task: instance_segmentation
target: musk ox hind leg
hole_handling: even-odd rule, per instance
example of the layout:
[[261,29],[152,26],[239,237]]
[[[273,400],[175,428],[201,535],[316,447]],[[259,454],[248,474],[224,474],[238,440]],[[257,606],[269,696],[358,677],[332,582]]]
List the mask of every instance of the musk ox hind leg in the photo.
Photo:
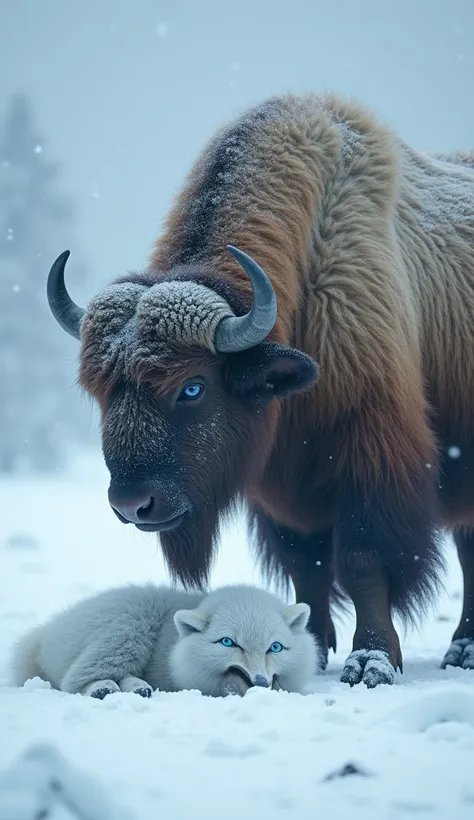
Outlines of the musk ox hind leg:
[[429,466],[425,466],[411,487],[404,487],[394,481],[381,482],[370,488],[357,486],[353,481],[340,489],[335,531],[335,557],[336,577],[353,601],[356,615],[356,628],[353,640],[353,650],[346,662],[340,679],[352,686],[362,681],[370,688],[394,682],[396,669],[402,670],[402,657],[399,640],[391,618],[394,611],[406,619],[416,621],[437,588],[438,575],[442,564],[435,531],[433,525],[435,492]]
[[262,563],[264,572],[269,578],[274,577],[282,581],[292,578],[295,589],[296,601],[307,603],[311,609],[309,628],[317,640],[320,648],[320,670],[327,667],[329,648],[336,652],[336,632],[331,613],[331,603],[338,604],[339,598],[334,587],[333,546],[332,530],[328,529],[316,534],[304,535],[284,526],[280,525],[260,510],[253,510],[251,522],[256,538],[258,555]]
[[459,624],[452,638],[452,642],[443,659],[441,666],[445,668],[451,666],[474,670],[474,532],[465,529],[455,532],[454,537],[462,570],[464,583],[463,600],[463,608]]

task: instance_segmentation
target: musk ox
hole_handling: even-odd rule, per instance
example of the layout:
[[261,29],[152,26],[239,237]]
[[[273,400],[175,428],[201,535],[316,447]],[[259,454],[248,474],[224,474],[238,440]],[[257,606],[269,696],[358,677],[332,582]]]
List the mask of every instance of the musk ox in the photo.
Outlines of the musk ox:
[[443,563],[438,536],[444,527],[454,532],[466,583],[463,613],[444,662],[474,669],[474,154],[433,157],[420,154],[358,104],[331,96],[287,96],[263,102],[217,133],[198,158],[170,214],[145,272],[127,275],[102,290],[83,312],[70,298],[63,283],[67,251],[54,262],[48,280],[49,304],[61,327],[80,340],[80,384],[101,405],[103,453],[111,476],[109,500],[120,521],[157,533],[172,574],[187,585],[206,583],[221,516],[239,499],[246,501],[262,564],[269,573],[293,581],[297,598],[311,605],[311,628],[326,652],[337,645],[330,605],[339,591],[353,600],[357,620],[352,649],[341,674],[344,682],[391,683],[403,661],[392,615],[416,621],[436,592]]

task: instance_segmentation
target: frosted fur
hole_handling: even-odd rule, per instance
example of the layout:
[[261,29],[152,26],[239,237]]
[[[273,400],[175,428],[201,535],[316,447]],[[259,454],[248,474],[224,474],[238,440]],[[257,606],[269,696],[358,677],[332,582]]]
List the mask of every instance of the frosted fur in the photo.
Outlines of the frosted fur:
[[214,351],[214,334],[217,326],[222,319],[233,315],[231,309],[225,301],[210,289],[193,282],[183,282],[169,281],[152,286],[140,301],[137,310],[137,318],[140,329],[154,325],[154,329],[159,339],[168,340],[173,339],[186,345],[198,345]]
[[[14,647],[11,660],[11,676],[15,685],[23,685],[29,678],[37,676],[50,682],[53,687],[67,692],[92,694],[98,688],[131,691],[131,678],[138,679],[137,690],[147,685],[165,691],[196,689],[207,695],[217,696],[221,693],[222,681],[231,666],[240,666],[253,681],[255,675],[265,676],[270,682],[277,674],[281,689],[300,693],[319,668],[319,655],[315,641],[306,628],[310,608],[304,604],[288,606],[275,596],[255,587],[241,585],[225,587],[205,595],[182,592],[163,586],[144,584],[114,588],[80,601],[22,637]],[[228,636],[242,647],[228,649],[215,641]],[[280,641],[286,647],[281,653],[268,653],[273,641]],[[193,629],[182,627],[188,618],[194,621]]]
[[152,355],[159,350],[160,344],[174,342],[189,346],[199,346],[215,352],[214,341],[215,330],[222,319],[234,315],[226,301],[207,287],[195,282],[165,281],[150,287],[126,282],[108,286],[90,302],[83,326],[94,338],[102,337],[100,354],[106,366],[118,359],[126,370],[133,366],[136,353]]
[[416,153],[406,147],[402,154],[405,173],[417,192],[421,208],[420,213],[422,225],[425,230],[431,231],[443,226],[471,225],[473,218],[474,184],[474,168],[451,159],[444,159]]

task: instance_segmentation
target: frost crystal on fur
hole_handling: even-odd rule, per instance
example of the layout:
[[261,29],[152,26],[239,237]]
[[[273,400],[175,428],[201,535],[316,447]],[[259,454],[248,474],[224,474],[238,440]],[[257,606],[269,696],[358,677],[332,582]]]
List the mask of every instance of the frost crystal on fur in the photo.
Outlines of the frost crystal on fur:
[[151,326],[156,333],[158,338],[164,341],[172,339],[187,345],[198,345],[214,350],[214,335],[217,326],[222,319],[233,315],[228,303],[208,288],[193,282],[170,281],[154,285],[140,300],[137,310],[139,327]]
[[200,346],[214,351],[214,336],[216,328],[222,319],[234,315],[226,301],[210,289],[195,282],[165,281],[149,287],[132,283],[122,283],[109,286],[91,301],[83,321],[83,330],[93,334],[94,338],[102,338],[102,356],[104,360],[120,358],[127,360],[136,350],[151,349],[161,343],[175,342],[190,346]]
[[416,187],[421,205],[420,210],[423,226],[427,230],[439,229],[445,226],[471,225],[473,217],[474,177],[474,169],[452,158],[442,159],[434,156],[418,154],[405,147],[405,155],[404,159],[407,177],[412,179]]

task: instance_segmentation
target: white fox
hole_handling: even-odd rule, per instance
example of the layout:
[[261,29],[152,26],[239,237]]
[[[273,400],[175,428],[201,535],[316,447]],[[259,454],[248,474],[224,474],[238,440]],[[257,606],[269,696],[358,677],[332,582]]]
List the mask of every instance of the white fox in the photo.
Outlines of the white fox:
[[310,607],[304,603],[287,605],[276,596],[256,587],[245,585],[226,586],[207,594],[184,592],[149,583],[144,585],[129,585],[105,591],[80,601],[26,634],[16,643],[11,660],[13,682],[19,686],[36,676],[49,681],[54,688],[71,693],[79,693],[101,699],[112,692],[133,692],[149,698],[155,688],[164,691],[196,689],[209,696],[243,695],[253,685],[301,693],[321,667],[321,655],[316,641],[307,629]]

